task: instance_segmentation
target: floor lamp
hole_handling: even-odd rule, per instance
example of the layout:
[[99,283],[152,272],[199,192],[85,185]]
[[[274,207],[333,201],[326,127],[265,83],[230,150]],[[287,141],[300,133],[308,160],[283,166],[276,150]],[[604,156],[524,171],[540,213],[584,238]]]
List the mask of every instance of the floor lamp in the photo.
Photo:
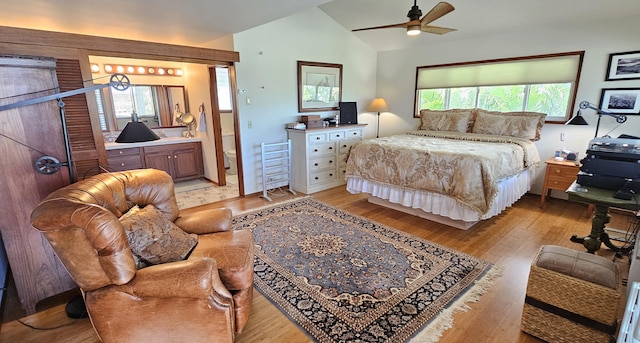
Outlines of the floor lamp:
[[388,111],[388,107],[387,104],[383,98],[375,98],[372,102],[367,108],[366,110],[369,112],[377,112],[377,129],[376,138],[379,138],[380,118],[380,112],[384,112]]

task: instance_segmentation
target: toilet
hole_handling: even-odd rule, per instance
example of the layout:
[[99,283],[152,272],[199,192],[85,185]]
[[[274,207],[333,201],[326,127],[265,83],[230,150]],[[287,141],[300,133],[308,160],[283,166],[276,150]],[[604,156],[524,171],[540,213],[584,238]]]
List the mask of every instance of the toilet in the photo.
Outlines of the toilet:
[[225,168],[228,174],[234,175],[237,174],[237,163],[236,150],[228,150],[230,151],[225,151]]
[[237,159],[235,147],[235,137],[233,133],[227,133],[223,132],[222,137],[222,142],[224,154],[224,165],[227,173],[233,175],[237,174]]

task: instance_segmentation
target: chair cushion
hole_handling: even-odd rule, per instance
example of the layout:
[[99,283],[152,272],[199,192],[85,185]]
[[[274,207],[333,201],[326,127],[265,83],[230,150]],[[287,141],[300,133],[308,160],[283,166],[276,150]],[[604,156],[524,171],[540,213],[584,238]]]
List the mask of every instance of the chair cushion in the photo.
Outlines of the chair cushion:
[[219,270],[220,277],[227,289],[232,290],[240,290],[252,287],[253,281],[254,249],[252,232],[248,230],[231,231],[200,235],[198,244],[191,254],[192,257],[209,257],[216,260]]
[[[141,209],[136,205],[119,219],[124,228],[133,253],[141,262],[145,262],[149,264],[159,264],[183,260],[198,242],[198,236],[194,234],[188,234],[166,218],[152,205],[148,205]],[[144,267],[136,261],[138,267]]]
[[541,248],[536,262],[537,267],[543,268],[586,281],[614,289],[616,289],[618,281],[617,274],[617,268],[615,263],[604,257],[558,246],[546,245]]

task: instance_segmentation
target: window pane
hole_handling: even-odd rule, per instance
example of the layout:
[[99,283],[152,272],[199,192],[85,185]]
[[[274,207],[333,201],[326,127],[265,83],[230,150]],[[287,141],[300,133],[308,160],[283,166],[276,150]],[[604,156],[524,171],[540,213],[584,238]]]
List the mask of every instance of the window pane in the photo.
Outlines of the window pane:
[[568,109],[571,89],[571,83],[564,83],[562,84],[553,84],[531,85],[527,106],[526,110],[545,113],[549,116],[564,116]]
[[524,92],[525,86],[521,85],[517,85],[514,86],[480,87],[478,97],[478,107],[481,108],[492,111],[522,111],[523,109]]
[[216,67],[215,70],[216,74],[217,86],[217,92],[218,98],[219,110],[224,111],[232,111],[231,102],[231,91],[229,79],[229,72],[228,68],[224,67]]
[[464,87],[462,88],[454,88],[450,89],[449,104],[450,105],[446,107],[450,109],[459,108],[476,108],[476,103],[477,87]]
[[445,109],[445,89],[426,89],[418,91],[418,111],[422,109],[442,110]]

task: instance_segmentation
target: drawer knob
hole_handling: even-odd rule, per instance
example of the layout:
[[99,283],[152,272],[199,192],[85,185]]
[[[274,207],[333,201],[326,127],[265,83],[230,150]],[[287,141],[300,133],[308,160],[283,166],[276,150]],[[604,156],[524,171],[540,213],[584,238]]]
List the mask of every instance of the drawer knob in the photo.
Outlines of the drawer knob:
[[123,153],[123,151],[121,150],[118,152],[121,156]]
[[318,152],[318,149],[314,149],[314,152]]
[[121,166],[125,166],[125,163],[123,162],[122,161]]
[[169,155],[167,156],[169,160],[170,159],[173,158]]
[[316,137],[316,140],[320,140],[320,137]]
[[332,150],[333,148],[334,147],[329,147],[329,150]]
[[340,136],[340,134],[337,134],[336,137],[339,138]]
[[318,163],[314,163],[314,166],[318,166]]
[[315,180],[318,180],[318,177],[315,177]]
[[329,164],[332,164],[334,162],[331,160],[330,159]]
[[554,171],[558,174],[561,172],[559,171],[561,170],[557,169]]
[[332,172],[331,174],[330,172],[329,176],[333,176]]

